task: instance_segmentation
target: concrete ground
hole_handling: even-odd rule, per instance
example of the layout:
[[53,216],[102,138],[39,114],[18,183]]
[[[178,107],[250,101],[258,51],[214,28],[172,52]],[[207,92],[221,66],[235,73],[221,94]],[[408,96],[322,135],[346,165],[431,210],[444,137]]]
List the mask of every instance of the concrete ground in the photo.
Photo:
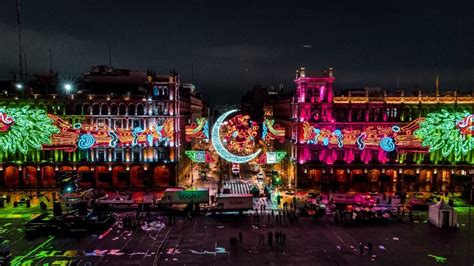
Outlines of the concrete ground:
[[[77,239],[60,236],[46,237],[30,240],[24,238],[23,224],[40,211],[37,207],[27,208],[0,209],[0,236],[11,240],[15,265],[405,265],[472,265],[474,261],[474,233],[468,231],[468,208],[459,209],[458,216],[460,228],[455,230],[437,228],[424,222],[427,212],[415,213],[416,223],[391,222],[384,225],[365,225],[335,226],[328,217],[314,224],[310,218],[300,218],[298,223],[291,224],[286,218],[281,225],[276,224],[272,217],[268,223],[267,217],[260,217],[260,223],[255,223],[252,215],[241,216],[235,215],[208,216],[204,215],[191,219],[185,216],[177,216],[175,225],[168,225],[168,216],[154,213],[148,223],[134,231],[123,228],[120,221],[108,230],[97,234]],[[273,246],[268,245],[267,237],[269,232],[281,232],[286,235],[286,245],[277,244],[273,236]],[[231,249],[230,238],[238,239],[239,231],[243,236],[243,242],[237,244],[235,249]],[[369,257],[367,247],[368,242],[372,242],[373,252]],[[364,255],[360,255],[359,242],[364,244]],[[120,213],[121,218],[128,213]],[[265,244],[260,243],[265,237]]]

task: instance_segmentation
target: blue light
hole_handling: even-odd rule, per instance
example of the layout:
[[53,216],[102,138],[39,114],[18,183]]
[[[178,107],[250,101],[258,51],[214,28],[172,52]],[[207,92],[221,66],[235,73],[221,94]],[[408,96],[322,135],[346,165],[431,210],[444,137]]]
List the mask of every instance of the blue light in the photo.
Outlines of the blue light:
[[147,141],[149,146],[153,146],[153,135],[152,134],[148,134],[147,137]]
[[395,150],[395,143],[394,143],[392,138],[390,137],[385,137],[381,139],[380,143],[380,147],[385,151],[390,152]]
[[73,126],[74,129],[81,129],[82,126],[81,123],[75,123]]
[[333,133],[337,138],[338,143],[338,147],[341,148],[343,147],[343,143],[342,138],[343,140],[343,135],[341,131],[342,130],[336,129]]
[[109,130],[108,134],[111,138],[111,139],[109,143],[110,147],[116,147],[118,141],[118,137],[114,131],[113,130]]
[[88,149],[92,147],[95,143],[96,141],[93,135],[89,134],[84,134],[80,136],[77,144],[80,150],[81,149]]
[[329,140],[326,136],[323,140],[323,144],[324,146],[328,146],[329,144]]
[[395,132],[399,132],[401,130],[399,126],[392,126],[392,131]]
[[142,128],[138,127],[135,127],[132,131],[133,140],[132,142],[132,146],[134,146],[138,144],[138,135],[142,133],[143,132]]
[[357,139],[356,143],[357,143],[359,150],[363,150],[365,148],[365,144],[364,140],[367,136],[367,134],[365,133],[361,133]]

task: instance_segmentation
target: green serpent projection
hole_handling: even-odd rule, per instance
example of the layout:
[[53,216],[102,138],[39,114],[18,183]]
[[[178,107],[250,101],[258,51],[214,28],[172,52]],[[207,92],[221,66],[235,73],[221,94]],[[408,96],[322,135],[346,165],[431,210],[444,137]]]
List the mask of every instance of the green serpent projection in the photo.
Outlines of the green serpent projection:
[[443,157],[447,157],[452,154],[454,154],[455,160],[460,160],[462,155],[465,155],[473,149],[474,145],[474,138],[472,138],[472,116],[467,112],[450,112],[443,109],[441,112],[428,114],[424,121],[420,123],[420,128],[415,131],[414,135],[422,140],[422,146],[429,146],[430,152],[436,151],[440,150]]
[[25,154],[32,150],[36,150],[41,149],[43,144],[50,144],[52,134],[59,132],[59,129],[53,125],[52,121],[48,116],[44,110],[32,109],[28,106],[18,108],[0,107],[0,148],[5,152],[15,153],[17,150],[24,154]]

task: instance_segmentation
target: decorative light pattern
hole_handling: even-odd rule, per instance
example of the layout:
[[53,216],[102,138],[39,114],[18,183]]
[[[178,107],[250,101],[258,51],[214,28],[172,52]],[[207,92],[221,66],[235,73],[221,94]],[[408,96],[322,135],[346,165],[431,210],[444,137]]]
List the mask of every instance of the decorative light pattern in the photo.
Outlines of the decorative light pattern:
[[277,139],[282,144],[285,140],[285,128],[281,128],[278,124],[274,124],[276,120],[265,119],[262,126],[263,127],[262,134],[262,140],[267,141]]
[[89,134],[82,134],[79,138],[77,145],[79,149],[88,149],[92,147],[95,143],[96,140],[95,139],[93,135]]
[[47,115],[44,110],[32,109],[28,106],[26,106],[19,108],[14,108],[0,107],[0,110],[3,127],[5,129],[4,133],[0,134],[0,148],[5,152],[15,153],[17,150],[24,154],[32,150],[37,150],[41,149],[43,144],[47,144],[51,143],[51,136],[54,134],[59,132],[59,129],[53,125],[53,121]]
[[342,148],[344,144],[343,145],[343,141],[342,141],[344,136],[343,135],[339,129],[336,129],[333,133],[337,138],[338,147],[341,148]]
[[118,141],[118,137],[116,133],[112,130],[109,130],[108,135],[109,135],[111,139],[109,143],[110,147],[116,147]]
[[266,152],[266,163],[268,164],[272,164],[280,162],[286,155],[286,151],[279,151],[275,152]]
[[367,136],[367,134],[366,133],[362,133],[357,139],[357,143],[359,150],[363,150],[365,148],[365,144],[364,140]]
[[196,118],[196,122],[186,126],[185,131],[186,141],[190,142],[193,138],[196,139],[209,139],[209,124],[207,119],[202,117],[200,118]]
[[9,115],[5,113],[1,112],[0,113],[0,132],[4,132],[8,131],[11,125],[13,125],[14,121],[14,119]]
[[[99,146],[104,146],[115,147],[120,146],[144,144],[152,146],[156,141],[162,145],[168,145],[174,141],[174,132],[173,119],[169,118],[164,120],[163,124],[155,126],[155,128],[145,129],[138,127],[131,130],[122,128],[112,129],[106,126],[100,126],[96,124],[91,124],[77,123],[73,126],[55,115],[49,115],[53,125],[60,132],[57,134],[52,134],[50,143],[44,143],[43,150],[63,150],[69,152],[75,151],[78,147],[82,149],[87,149]],[[92,135],[93,140],[88,137],[81,137],[86,134]],[[82,143],[79,147],[79,140]],[[88,145],[93,142],[92,146]],[[80,138],[88,138],[82,140]]]
[[384,137],[380,142],[380,147],[385,151],[390,152],[395,150],[395,143],[394,143],[392,138],[390,137]]
[[245,156],[240,156],[230,153],[224,146],[221,141],[220,130],[223,123],[227,116],[237,111],[238,110],[230,110],[225,113],[218,118],[212,128],[212,134],[211,136],[212,140],[212,144],[216,152],[223,158],[228,161],[235,163],[244,163],[256,158],[261,151],[261,148],[252,154]]
[[460,130],[468,127],[468,121],[472,121],[468,112],[450,112],[443,109],[441,112],[428,114],[424,121],[420,122],[420,127],[414,133],[414,135],[422,140],[422,146],[429,146],[430,152],[440,150],[443,157],[447,157],[453,153],[455,157],[455,160],[459,160],[463,154],[465,155],[473,149],[474,145],[474,138],[472,138],[472,134],[465,134],[468,132]]
[[249,121],[250,116],[246,115],[237,115],[225,122],[225,129],[224,140],[226,144],[228,149],[235,152],[248,154],[254,151],[255,147],[255,137],[257,136],[257,132],[259,128],[256,122]]
[[185,151],[185,153],[193,162],[200,163],[205,163],[206,161],[206,153],[207,152],[203,151],[187,150],[189,151]]
[[132,131],[133,140],[132,141],[132,146],[134,146],[138,144],[138,139],[139,135],[143,132],[143,129],[139,127],[135,127]]

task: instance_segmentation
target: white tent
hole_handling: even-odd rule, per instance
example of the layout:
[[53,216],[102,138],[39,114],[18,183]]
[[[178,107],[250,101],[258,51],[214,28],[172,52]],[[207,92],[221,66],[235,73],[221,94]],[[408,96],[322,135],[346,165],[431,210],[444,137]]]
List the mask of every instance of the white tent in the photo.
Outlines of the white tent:
[[448,205],[444,200],[439,200],[441,201],[436,204],[432,205],[429,208],[429,221],[433,224],[439,228],[446,227],[455,227],[457,223],[457,217],[454,208]]

